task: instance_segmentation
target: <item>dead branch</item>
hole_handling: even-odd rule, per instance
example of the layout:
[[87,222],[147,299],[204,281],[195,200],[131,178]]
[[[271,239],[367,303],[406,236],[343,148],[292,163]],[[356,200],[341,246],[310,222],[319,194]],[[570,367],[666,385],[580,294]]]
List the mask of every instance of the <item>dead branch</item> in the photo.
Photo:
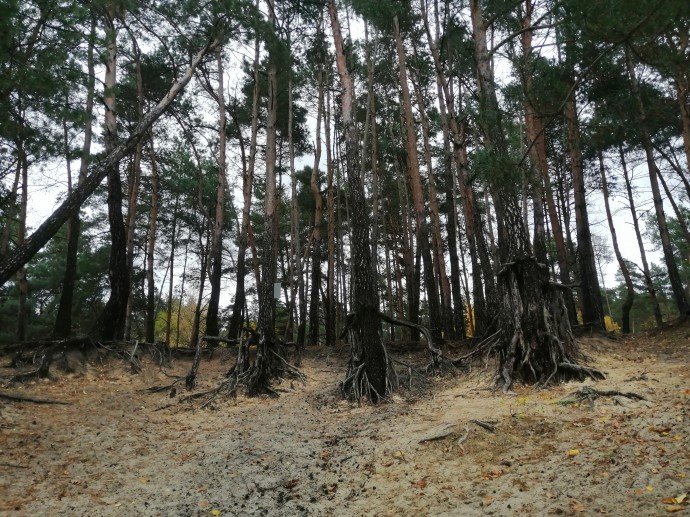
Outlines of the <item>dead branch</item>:
[[208,336],[203,336],[202,335],[201,340],[208,342],[212,342],[225,343],[231,345],[237,345],[237,341],[236,339],[232,339],[214,336],[210,336],[206,335]]
[[71,405],[71,403],[57,400],[43,399],[5,393],[0,393],[0,399],[8,400],[18,402],[27,402],[37,404],[67,405]]
[[490,432],[495,432],[495,428],[497,423],[497,421],[485,421],[473,419],[474,420],[470,420],[470,422],[475,424],[480,427]]

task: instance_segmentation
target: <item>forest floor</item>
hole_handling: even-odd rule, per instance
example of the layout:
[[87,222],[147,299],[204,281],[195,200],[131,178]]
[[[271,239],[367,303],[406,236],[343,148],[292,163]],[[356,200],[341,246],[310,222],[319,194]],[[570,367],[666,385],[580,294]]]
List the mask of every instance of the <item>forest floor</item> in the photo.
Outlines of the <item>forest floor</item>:
[[[462,372],[458,376],[426,380],[413,373],[413,388],[400,391],[393,402],[374,407],[343,402],[338,390],[347,358],[348,349],[308,349],[302,368],[308,383],[282,382],[280,398],[218,398],[202,410],[203,400],[179,403],[186,393],[181,385],[172,399],[168,392],[149,394],[145,388],[172,382],[152,361],[137,375],[120,362],[88,367],[83,374],[2,387],[0,394],[59,400],[70,405],[46,405],[0,399],[0,515],[80,516],[337,515],[630,515],[690,515],[690,435],[690,326],[657,333],[638,334],[630,339],[593,338],[580,340],[584,349],[607,375],[606,381],[568,384],[544,390],[518,386],[512,396],[491,390],[492,373]],[[216,386],[234,360],[233,350],[224,350],[200,365],[199,390]],[[608,396],[576,403],[570,395],[584,386],[635,393],[647,400]],[[397,359],[422,366],[427,357],[420,351],[414,353],[394,352]],[[190,362],[178,359],[167,375],[185,375]],[[493,433],[471,421],[495,421]],[[447,437],[424,441],[439,431],[451,432]],[[0,376],[16,373],[2,366]]]

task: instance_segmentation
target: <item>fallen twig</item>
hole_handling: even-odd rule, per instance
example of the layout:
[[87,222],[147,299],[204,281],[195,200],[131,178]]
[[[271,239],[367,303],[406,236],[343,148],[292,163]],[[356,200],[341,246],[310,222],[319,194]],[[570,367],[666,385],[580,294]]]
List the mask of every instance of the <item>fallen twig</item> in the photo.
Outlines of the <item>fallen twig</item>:
[[495,432],[495,428],[497,423],[497,421],[483,421],[474,419],[469,421],[490,432]]
[[468,427],[465,427],[465,433],[462,437],[457,440],[457,445],[461,445],[467,440],[470,431]]

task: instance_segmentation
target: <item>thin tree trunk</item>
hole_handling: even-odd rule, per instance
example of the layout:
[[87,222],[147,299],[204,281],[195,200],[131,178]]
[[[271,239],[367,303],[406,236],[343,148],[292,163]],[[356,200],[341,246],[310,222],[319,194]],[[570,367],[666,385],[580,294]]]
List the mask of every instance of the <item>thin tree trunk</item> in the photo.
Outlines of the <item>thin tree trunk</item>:
[[[68,243],[65,269],[59,303],[52,335],[57,338],[65,338],[71,336],[72,324],[73,294],[76,281],[78,252],[81,224],[78,210],[68,221]],[[95,18],[92,18],[90,35],[88,40],[87,59],[87,71],[88,75],[85,107],[86,121],[84,129],[84,138],[79,173],[78,184],[82,185],[87,175],[91,152],[92,130],[92,120],[95,86],[94,48],[96,24]],[[72,193],[72,187],[70,183],[68,193]]]
[[[107,165],[108,189],[108,216],[111,239],[111,247],[109,263],[110,296],[91,333],[105,340],[123,339],[124,335],[127,306],[130,284],[130,274],[127,261],[127,234],[122,214],[122,202],[123,194],[118,161]],[[107,155],[113,155],[117,145],[117,126],[115,102],[117,58],[117,34],[114,24],[116,14],[112,6],[108,6],[105,15],[106,46],[105,59],[105,72],[103,102],[105,109],[104,147]]]
[[[266,131],[266,165],[265,188],[265,223],[263,241],[263,255],[261,263],[261,281],[259,287],[259,307],[258,326],[260,337],[255,363],[247,381],[247,395],[257,395],[269,391],[269,384],[279,373],[281,366],[277,356],[278,348],[275,333],[275,309],[274,286],[276,275],[278,243],[278,203],[276,173],[277,149],[277,126],[278,92],[276,55],[269,53],[268,60],[268,97]],[[271,24],[275,27],[276,22],[274,0],[269,0],[269,9]]]
[[630,312],[633,305],[635,293],[629,270],[625,261],[620,251],[616,230],[614,225],[610,206],[608,185],[602,152],[598,151],[600,174],[602,182],[602,187],[608,223],[612,239],[612,243],[619,266],[625,282],[627,295],[622,307],[622,329],[623,333],[627,334],[631,332],[630,317]]
[[574,205],[576,224],[579,273],[581,306],[584,325],[592,325],[597,328],[604,328],[604,314],[591,239],[591,234],[586,201],[586,194],[584,178],[583,160],[581,152],[580,134],[576,108],[575,95],[574,92],[566,103],[564,110],[567,126],[567,136],[571,163],[574,197]]
[[424,281],[429,309],[429,329],[434,340],[440,340],[442,336],[441,310],[438,292],[434,275],[434,270],[429,241],[428,218],[424,201],[424,194],[421,182],[416,136],[412,108],[411,97],[408,86],[406,57],[399,28],[398,18],[396,15],[393,19],[393,24],[399,68],[399,81],[401,89],[406,153],[407,160],[406,169],[412,197],[416,228],[416,241],[424,266]]
[[219,150],[217,166],[217,176],[215,206],[215,216],[213,224],[212,239],[210,247],[211,265],[211,271],[209,279],[211,290],[206,318],[206,335],[218,336],[220,332],[218,317],[222,275],[223,241],[223,229],[225,218],[226,163],[226,144],[227,140],[225,95],[224,88],[224,72],[222,48],[218,48],[216,58],[218,74],[217,96],[219,120]]
[[[351,357],[348,367],[347,379],[351,380],[349,386],[351,395],[357,397],[364,396],[376,402],[388,397],[395,385],[394,379],[390,376],[388,355],[380,335],[379,305],[375,279],[372,274],[371,255],[371,245],[369,232],[370,224],[360,169],[359,140],[353,114],[354,94],[354,85],[346,64],[343,40],[334,0],[330,0],[328,4],[336,56],[336,63],[342,89],[341,102],[341,113],[346,150],[345,161],[352,206],[351,224],[352,230],[352,297],[354,314],[348,318],[348,330],[351,347]],[[343,387],[348,390],[348,380]]]
[[622,146],[619,145],[619,152],[628,198],[629,205],[641,259],[645,284],[653,310],[657,327],[660,328],[663,326],[663,320],[661,312],[646,255],[643,242],[641,230],[639,224],[638,215],[635,204],[633,192],[624,152]]
[[154,266],[154,253],[156,242],[159,197],[158,188],[159,177],[158,174],[157,159],[155,153],[153,135],[149,142],[149,154],[151,165],[151,201],[146,258],[147,305],[146,316],[146,341],[150,343],[155,342],[155,324],[156,318],[155,295]]
[[[260,57],[260,41],[256,38],[254,48],[253,77],[251,130],[248,161],[243,170],[243,200],[242,219],[238,245],[237,272],[235,295],[228,332],[229,338],[239,338],[242,326],[244,308],[246,304],[245,284],[246,270],[246,251],[248,243],[250,228],[250,218],[254,172],[256,160],[259,111],[260,79],[259,61]],[[236,117],[235,116],[236,128],[239,134],[239,129]]]
[[[200,270],[199,290],[197,296],[191,334],[188,346],[192,348],[196,347],[201,333],[201,321],[203,309],[203,294],[205,287],[208,265],[210,258],[210,239],[210,221],[207,219],[204,223],[204,228],[200,229],[199,236]],[[204,232],[206,235],[207,246],[204,246],[203,242]],[[181,311],[183,301],[181,300],[180,311]],[[207,329],[204,333],[207,334]]]
[[[132,164],[132,169],[128,189],[128,197],[126,231],[126,241],[127,266],[131,280],[134,275],[133,265],[134,255],[134,239],[136,227],[138,200],[141,178],[141,163],[143,152],[144,140],[142,139],[136,144]],[[132,35],[132,47],[136,80],[137,98],[137,113],[139,122],[143,119],[144,113],[143,82],[141,70],[141,54],[136,41]],[[133,284],[130,280],[128,291],[127,306],[125,316],[125,328],[124,335],[126,340],[131,340],[133,301]]]
[[637,105],[638,122],[647,161],[650,182],[659,232],[666,265],[674,299],[681,319],[685,319],[688,314],[688,306],[685,293],[672,248],[665,214],[657,177],[659,173],[654,159],[652,143],[647,126],[647,119],[645,107],[639,89],[639,84],[635,73],[630,50],[626,45],[626,62],[630,83],[631,91]]
[[[26,237],[27,214],[28,192],[28,158],[22,142],[18,142],[17,148],[18,154],[18,158],[21,170],[21,194],[19,206],[19,214],[17,240],[17,245],[20,246],[24,244]],[[27,337],[27,329],[28,311],[27,307],[28,289],[28,282],[25,266],[17,270],[18,302],[16,332],[16,337],[19,342],[25,341]]]
[[327,179],[327,203],[328,225],[328,257],[327,274],[326,317],[326,346],[334,346],[336,343],[336,303],[337,305],[335,284],[336,270],[335,266],[336,252],[335,242],[336,226],[335,203],[335,191],[333,173],[333,163],[331,153],[331,135],[330,116],[331,110],[330,87],[327,91],[326,103],[324,112]]
[[[426,104],[419,80],[412,82],[414,88],[417,103],[420,114],[423,140],[424,158],[427,170],[429,195],[429,212],[431,224],[431,239],[433,255],[434,270],[437,278],[438,290],[435,286],[435,291],[440,291],[440,312],[442,316],[441,328],[446,338],[454,334],[451,301],[450,285],[445,265],[444,242],[441,233],[441,227],[435,175],[432,164],[430,141],[430,130]],[[419,58],[415,46],[415,58]]]
[[178,219],[179,197],[179,190],[176,195],[174,207],[172,215],[171,248],[169,261],[170,267],[170,276],[168,290],[167,311],[165,338],[165,343],[170,345],[171,341],[172,314],[174,269],[177,237],[177,223]]
[[309,337],[308,341],[310,345],[317,345],[319,337],[319,295],[321,287],[321,233],[323,205],[319,182],[319,171],[321,152],[321,121],[324,99],[324,74],[321,64],[317,73],[318,90],[316,136],[314,163],[310,180],[310,190],[315,202],[314,221],[312,232],[312,273],[309,318]]

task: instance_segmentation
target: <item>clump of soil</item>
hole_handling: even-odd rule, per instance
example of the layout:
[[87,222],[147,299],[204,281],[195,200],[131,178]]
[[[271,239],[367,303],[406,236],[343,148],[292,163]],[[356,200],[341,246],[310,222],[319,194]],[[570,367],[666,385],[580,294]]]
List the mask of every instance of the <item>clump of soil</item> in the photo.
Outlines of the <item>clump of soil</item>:
[[[180,402],[188,394],[179,382],[174,394],[167,390],[151,394],[145,388],[166,384],[189,371],[190,360],[177,359],[169,369],[143,362],[140,374],[121,362],[92,365],[56,380],[36,380],[3,388],[0,393],[67,402],[59,405],[0,399],[0,514],[5,515],[78,515],[101,516],[140,515],[535,515],[652,515],[675,511],[690,513],[685,495],[690,491],[689,428],[690,394],[690,331],[686,328],[624,340],[584,339],[584,349],[608,375],[606,381],[567,384],[546,390],[517,387],[515,397],[491,390],[491,374],[461,373],[454,377],[425,380],[413,370],[405,369],[407,388],[390,403],[374,407],[343,402],[337,389],[346,368],[347,349],[308,349],[302,368],[308,383],[286,382],[278,386],[280,398],[218,397],[201,410],[204,399]],[[233,351],[225,350],[201,361],[198,391],[218,386],[234,360]],[[601,392],[635,393],[644,399],[623,396],[577,397],[572,393],[588,385]],[[393,356],[406,364],[421,365],[429,361],[421,352],[397,352]],[[17,373],[0,367],[0,377]]]

